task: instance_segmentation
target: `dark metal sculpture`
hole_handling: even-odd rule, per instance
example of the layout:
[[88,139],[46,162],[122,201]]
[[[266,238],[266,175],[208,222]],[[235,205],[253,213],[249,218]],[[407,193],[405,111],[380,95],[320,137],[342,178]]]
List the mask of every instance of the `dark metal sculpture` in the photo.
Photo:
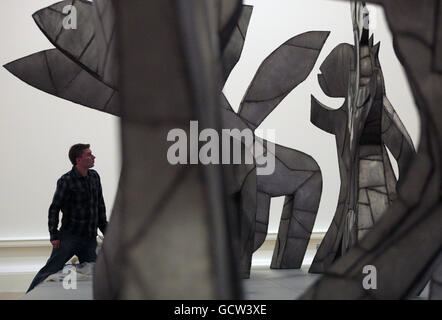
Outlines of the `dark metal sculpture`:
[[[343,255],[360,241],[366,233],[373,229],[388,207],[396,198],[396,181],[386,148],[387,146],[398,163],[400,180],[404,176],[411,158],[414,154],[414,148],[410,137],[386,96],[385,86],[381,67],[378,56],[380,43],[373,45],[373,35],[369,40],[368,33],[368,26],[361,31],[355,17],[354,28],[356,45],[340,44],[333,50],[320,67],[322,73],[318,77],[321,88],[329,97],[344,97],[345,100],[341,108],[334,110],[325,106],[312,96],[311,122],[323,130],[336,136],[339,166],[341,182],[338,206],[331,225],[324,238],[309,270],[311,272],[324,272],[339,257]],[[359,6],[352,11],[356,15],[361,13],[363,7]],[[368,21],[367,15],[363,21]]]
[[[111,7],[107,1],[94,1],[78,0],[74,2],[78,18],[77,29],[73,30],[63,28],[63,21],[69,13],[63,13],[63,8],[73,4],[72,0],[65,0],[40,10],[33,14],[34,21],[56,49],[46,50],[17,60],[3,66],[16,76],[27,83],[41,90],[64,99],[101,111],[115,115],[120,116],[118,84],[118,66],[116,62],[115,33],[114,17],[106,14]],[[222,66],[222,78],[223,84],[240,57],[249,21],[253,7],[244,5],[241,11],[227,2],[219,7],[220,15],[218,24],[221,47],[220,62]]]
[[[264,152],[271,153],[275,160],[275,169],[271,174],[263,175],[257,174],[253,165],[242,175],[237,175],[238,179],[235,185],[241,188],[241,201],[248,210],[243,211],[241,226],[241,275],[244,279],[249,277],[253,250],[257,250],[265,240],[268,225],[270,198],[285,195],[286,199],[281,220],[277,241],[272,260],[271,268],[300,268],[302,263],[317,213],[322,187],[322,179],[319,167],[313,158],[301,152],[272,143],[266,140],[255,137],[254,144],[259,144]],[[330,32],[306,32],[288,40],[267,57],[258,69],[241,103],[238,115],[234,111],[223,95],[223,128],[254,131],[284,98],[291,91],[308,77]],[[246,178],[255,182],[244,183]]]
[[[175,127],[188,131],[189,120],[197,118],[203,127],[219,128],[217,121],[219,83],[217,81],[217,47],[212,38],[216,36],[217,26],[205,19],[214,10],[213,3],[186,0],[174,2],[140,1],[116,2],[119,25],[120,76],[123,155],[122,184],[122,217],[120,250],[122,263],[125,267],[124,281],[118,290],[120,298],[230,298],[239,297],[239,293],[228,234],[223,186],[224,181],[222,169],[216,166],[171,166],[165,158],[169,144],[165,139],[167,132]],[[180,267],[175,266],[178,260]]]
[[[421,290],[434,273],[433,296],[437,293],[441,267],[439,258],[442,251],[442,208],[440,198],[441,187],[442,111],[440,104],[442,100],[442,73],[441,38],[442,4],[440,0],[432,0],[421,2],[402,0],[394,1],[374,0],[369,1],[383,6],[393,37],[395,51],[406,72],[421,118],[421,137],[417,153],[411,160],[407,170],[401,178],[402,182],[398,187],[397,197],[371,231],[344,256],[327,269],[324,275],[303,295],[302,299],[403,299],[413,297]],[[363,268],[369,264],[377,269],[377,290],[363,289]]]
[[[232,197],[236,194],[241,204],[240,225],[240,271],[243,278],[249,277],[253,252],[261,246],[267,232],[270,200],[271,196],[288,195],[286,201],[271,268],[300,268],[314,223],[321,193],[322,180],[319,168],[314,160],[306,154],[255,137],[254,143],[260,145],[264,152],[271,153],[268,147],[275,152],[275,171],[268,175],[257,175],[256,164],[238,166],[229,193]],[[274,51],[260,66],[242,101],[238,115],[231,107],[226,97],[222,95],[223,107],[221,111],[223,122],[222,129],[254,130],[280,102],[284,97],[308,76],[329,33],[325,32],[309,32],[290,39]],[[243,43],[248,28],[245,24],[242,32],[232,35],[230,43]],[[238,62],[241,50],[237,50],[233,55]],[[261,101],[253,100],[261,95]],[[222,57],[229,57],[225,53]],[[292,200],[296,194],[296,200]],[[249,149],[251,145],[244,148]]]
[[[269,175],[257,175],[258,186],[255,241],[254,250],[258,249],[264,241],[267,233],[270,201],[271,197],[286,196],[276,243],[272,259],[271,268],[300,268],[302,263],[317,213],[322,189],[322,178],[319,167],[314,159],[308,155],[293,149],[278,145],[272,144],[275,160],[275,171]],[[293,89],[308,77],[330,32],[312,31],[294,37],[285,42],[266,58],[257,71],[241,103],[238,113],[239,117],[251,130],[255,130],[262,122]],[[272,143],[263,139],[264,146]]]

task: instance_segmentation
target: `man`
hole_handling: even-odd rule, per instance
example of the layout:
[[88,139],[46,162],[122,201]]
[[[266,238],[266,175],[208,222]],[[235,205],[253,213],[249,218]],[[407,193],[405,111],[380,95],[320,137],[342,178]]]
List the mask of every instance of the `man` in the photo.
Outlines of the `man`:
[[[104,235],[107,224],[106,212],[99,175],[96,171],[91,169],[94,165],[95,157],[89,148],[90,144],[76,144],[69,149],[69,158],[73,165],[72,170],[62,176],[57,182],[57,187],[48,213],[50,240],[53,247],[51,255],[46,264],[38,273],[29,287],[28,292],[50,275],[62,269],[67,261],[74,255],[78,256],[80,263],[96,261],[96,240],[98,227]],[[60,209],[63,213],[61,228],[58,230]]]

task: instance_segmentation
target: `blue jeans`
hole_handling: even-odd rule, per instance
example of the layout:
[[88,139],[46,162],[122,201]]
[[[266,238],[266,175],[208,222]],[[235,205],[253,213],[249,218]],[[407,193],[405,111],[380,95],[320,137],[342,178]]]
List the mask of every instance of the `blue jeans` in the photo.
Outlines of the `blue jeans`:
[[51,255],[46,264],[37,274],[34,278],[27,292],[31,291],[34,287],[44,280],[50,275],[62,270],[66,262],[68,262],[75,254],[78,258],[80,263],[89,262],[95,262],[97,257],[96,252],[96,247],[97,245],[96,238],[92,238],[86,239],[76,235],[71,234],[65,231],[60,231],[59,234],[60,244],[60,248],[53,248]]

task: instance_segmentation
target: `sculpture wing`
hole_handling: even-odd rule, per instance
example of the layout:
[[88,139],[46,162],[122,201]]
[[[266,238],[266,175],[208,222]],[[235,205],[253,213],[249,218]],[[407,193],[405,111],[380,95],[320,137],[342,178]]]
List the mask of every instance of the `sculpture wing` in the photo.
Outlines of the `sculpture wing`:
[[[41,9],[33,14],[33,18],[37,25],[52,44],[67,56],[82,66],[92,74],[98,76],[99,70],[99,62],[97,58],[98,53],[95,32],[93,3],[88,1],[80,1],[64,0],[48,7]],[[70,14],[75,14],[77,20],[76,25],[76,29],[66,29],[64,25]],[[62,10],[74,4],[76,12],[66,11]]]
[[91,75],[77,64],[68,58],[57,49],[51,49],[36,53],[9,63],[4,66],[10,72],[23,81],[36,88],[56,96],[88,107],[115,115],[119,115],[118,100],[118,92],[103,83]]
[[258,127],[262,122],[284,98],[288,93],[308,77],[330,32],[322,31],[311,31],[291,38],[279,47],[265,59],[258,69],[241,103],[239,111],[240,116],[247,121],[254,128]]
[[[94,18],[97,51],[98,67],[98,73],[103,82],[114,88],[118,88],[118,74],[119,66],[117,56],[118,51],[116,46],[117,38],[116,40],[115,5],[110,4],[111,0],[94,0],[94,4],[95,20]],[[141,39],[138,41],[146,41],[145,39]]]
[[222,49],[221,57],[223,82],[224,84],[226,82],[232,70],[239,60],[241,55],[245,40],[249,24],[253,9],[253,7],[248,5],[243,5],[239,19],[235,25],[231,35],[228,41]]
[[[114,11],[113,6],[108,5],[109,1],[103,0],[96,0],[93,2],[82,0],[65,0],[33,13],[33,18],[38,26],[52,44],[72,60],[77,63],[87,71],[110,87],[117,88],[118,68],[115,55],[116,50],[111,50],[115,45],[115,32]],[[75,29],[65,28],[66,19],[73,13],[77,20]],[[75,12],[64,10],[63,9],[71,5],[75,7]]]

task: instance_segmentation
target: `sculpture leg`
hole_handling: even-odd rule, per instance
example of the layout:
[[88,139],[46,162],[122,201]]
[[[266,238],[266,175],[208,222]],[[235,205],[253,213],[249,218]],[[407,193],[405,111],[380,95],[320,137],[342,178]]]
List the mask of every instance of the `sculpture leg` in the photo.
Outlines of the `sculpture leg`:
[[[257,195],[256,188],[256,172],[254,168],[246,177],[241,188],[240,214],[241,218],[240,243],[240,274],[241,278],[249,278],[250,274],[254,244],[256,219],[256,199]],[[244,168],[248,168],[245,165]]]
[[270,201],[271,197],[267,194],[262,192],[257,192],[257,209],[256,222],[256,226],[253,251],[255,251],[264,243],[267,233],[268,229],[269,219]]
[[294,194],[290,196],[286,196],[280,224],[277,240],[272,259],[271,268],[300,268],[302,264],[303,259],[310,237],[316,217],[319,204],[322,187],[322,178],[319,171],[314,174],[298,188]]

